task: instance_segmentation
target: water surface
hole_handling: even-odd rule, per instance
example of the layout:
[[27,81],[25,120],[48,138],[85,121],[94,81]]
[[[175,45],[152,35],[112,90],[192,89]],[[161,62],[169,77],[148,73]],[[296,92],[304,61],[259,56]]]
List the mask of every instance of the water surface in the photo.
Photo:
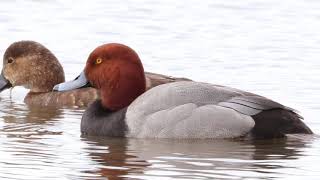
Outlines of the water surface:
[[[201,1],[191,0],[175,2],[169,0],[157,1],[122,1],[108,0],[81,1],[61,0],[50,1],[28,0],[5,0],[0,2],[0,30],[1,34],[0,55],[13,41],[24,40],[35,40],[45,45],[56,55],[64,67],[67,79],[71,79],[80,73],[89,54],[96,46],[110,42],[118,42],[126,44],[135,49],[141,58],[147,71],[191,78],[195,80],[235,87],[263,95],[299,110],[304,117],[306,122],[316,134],[320,134],[320,125],[318,118],[320,107],[319,80],[320,58],[320,2],[313,0],[256,1],[252,0],[234,1],[230,0],[212,1]],[[83,109],[60,109],[28,107],[22,101],[27,92],[23,87],[0,93],[0,179],[117,179],[121,178],[146,179],[300,179],[318,179],[320,172],[318,165],[320,158],[320,140],[319,136],[291,136],[286,139],[259,141],[219,140],[151,140],[81,137],[79,126]]]

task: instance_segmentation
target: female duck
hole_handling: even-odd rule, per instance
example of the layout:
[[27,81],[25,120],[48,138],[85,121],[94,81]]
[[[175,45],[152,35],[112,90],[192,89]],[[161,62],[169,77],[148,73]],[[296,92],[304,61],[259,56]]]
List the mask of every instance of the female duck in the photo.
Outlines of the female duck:
[[112,43],[100,46],[91,53],[87,61],[84,73],[89,82],[100,91],[101,99],[96,101],[88,107],[82,118],[81,125],[81,130],[83,134],[91,135],[110,136],[145,138],[231,138],[247,136],[253,137],[266,138],[282,137],[286,134],[295,133],[301,133],[312,134],[312,131],[301,121],[302,117],[297,114],[294,110],[264,97],[233,88],[198,82],[188,81],[175,82],[161,85],[145,92],[145,76],[142,64],[137,54],[130,48],[124,45]]
[[[16,86],[23,86],[28,89],[30,89],[30,91],[25,98],[25,103],[29,105],[54,106],[86,106],[91,103],[99,97],[99,95],[96,89],[89,87],[91,85],[86,83],[77,85],[82,88],[71,91],[60,92],[52,91],[53,87],[59,91],[66,90],[64,85],[54,86],[65,81],[63,68],[53,53],[41,44],[33,41],[19,41],[10,45],[5,52],[3,60],[3,68],[0,77],[0,92],[8,88]],[[165,83],[176,81],[186,80],[182,78],[175,78],[152,73],[146,73],[147,89]],[[78,79],[82,79],[81,75]]]

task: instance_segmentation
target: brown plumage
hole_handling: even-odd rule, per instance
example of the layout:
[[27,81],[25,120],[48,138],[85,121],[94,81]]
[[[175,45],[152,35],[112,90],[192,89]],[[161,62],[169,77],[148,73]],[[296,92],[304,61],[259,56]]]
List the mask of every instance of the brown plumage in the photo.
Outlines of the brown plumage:
[[65,81],[64,73],[63,68],[53,53],[45,47],[39,43],[32,41],[20,41],[14,43],[9,46],[5,52],[3,59],[3,68],[2,72],[4,77],[9,80],[12,86],[24,86],[32,92],[47,92],[51,91],[54,85]]
[[[107,107],[111,110],[118,110],[129,105],[134,99],[144,93],[146,89],[145,76],[142,64],[137,54],[130,48],[126,46],[118,44],[110,44],[107,46],[100,46],[95,49],[90,55],[88,59],[86,67],[84,71],[87,78],[91,79],[90,83],[99,89],[102,88],[106,90],[101,92],[102,100],[102,104]],[[104,52],[109,52],[109,51],[113,53],[101,53]],[[124,59],[119,57],[126,57]],[[120,45],[123,48],[119,48]]]
[[71,91],[61,92],[51,91],[53,92],[39,93],[29,92],[23,101],[27,104],[33,106],[57,106],[61,107],[66,106],[70,107],[71,106],[86,107],[92,102],[100,97],[97,90],[95,88],[87,87],[88,88],[84,88]]

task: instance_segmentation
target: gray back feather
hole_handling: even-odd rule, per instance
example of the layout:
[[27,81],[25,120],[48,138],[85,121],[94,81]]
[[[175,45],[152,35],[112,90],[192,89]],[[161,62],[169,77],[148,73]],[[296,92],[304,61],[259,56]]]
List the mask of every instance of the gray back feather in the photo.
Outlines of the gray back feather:
[[243,114],[251,116],[257,114],[263,110],[268,110],[277,108],[286,109],[291,111],[295,111],[295,110],[259,95],[243,91],[233,88],[222,86],[205,83],[189,81],[185,81],[181,82],[170,83],[162,86],[160,86],[161,90],[156,90],[159,88],[149,90],[152,92],[143,94],[140,98],[146,99],[150,99],[152,96],[152,101],[144,101],[142,106],[138,105],[147,113],[152,113],[163,109],[167,107],[175,107],[173,106],[189,103],[193,103],[199,106],[204,105],[212,104],[233,109]]
[[130,137],[150,137],[173,138],[217,138],[238,137],[248,132],[254,125],[254,123],[251,117],[238,113],[229,108],[217,106],[217,104],[237,96],[243,96],[248,94],[248,93],[231,88],[204,83],[184,81],[186,82],[177,82],[161,85],[151,89],[136,99],[128,108],[126,115],[126,123],[128,124]]
[[217,105],[218,103],[226,101],[234,97],[247,95],[246,92],[231,88],[227,87],[219,86],[211,84],[189,81],[180,81],[182,82],[177,82],[165,84],[151,89],[136,99],[130,106],[141,109],[143,111],[148,114],[156,112],[160,110],[166,109],[169,107],[174,107],[178,105],[184,104],[191,103],[201,106],[202,105],[213,104]]
[[136,137],[160,137],[169,138],[173,137],[188,138],[217,138],[238,137],[244,135],[249,132],[255,123],[251,117],[265,110],[280,108],[286,109],[286,107],[278,103],[261,96],[256,95],[251,93],[232,88],[205,83],[189,81],[182,81],[161,85],[151,89],[136,99],[128,108],[126,115],[126,122],[129,128],[129,136]]

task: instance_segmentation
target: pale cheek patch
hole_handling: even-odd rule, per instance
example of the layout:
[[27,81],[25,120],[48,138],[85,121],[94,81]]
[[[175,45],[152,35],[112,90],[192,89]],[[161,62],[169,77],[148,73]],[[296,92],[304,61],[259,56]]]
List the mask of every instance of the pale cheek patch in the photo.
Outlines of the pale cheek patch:
[[18,80],[18,74],[17,74],[13,71],[11,67],[6,67],[4,70],[4,76],[13,86],[17,85],[16,80],[17,78]]

